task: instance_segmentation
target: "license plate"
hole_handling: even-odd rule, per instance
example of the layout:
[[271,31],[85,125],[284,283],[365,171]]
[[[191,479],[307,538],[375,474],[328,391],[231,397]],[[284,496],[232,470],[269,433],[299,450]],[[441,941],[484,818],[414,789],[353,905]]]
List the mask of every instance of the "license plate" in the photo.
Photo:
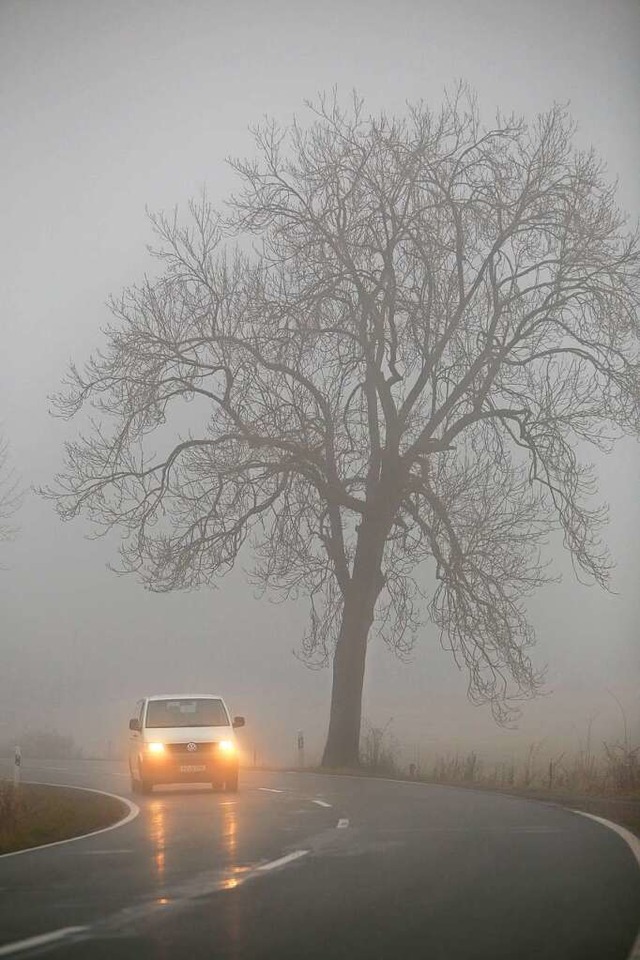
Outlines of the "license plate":
[[181,773],[191,773],[204,772],[206,769],[206,765],[202,764],[203,765],[181,765],[179,769]]

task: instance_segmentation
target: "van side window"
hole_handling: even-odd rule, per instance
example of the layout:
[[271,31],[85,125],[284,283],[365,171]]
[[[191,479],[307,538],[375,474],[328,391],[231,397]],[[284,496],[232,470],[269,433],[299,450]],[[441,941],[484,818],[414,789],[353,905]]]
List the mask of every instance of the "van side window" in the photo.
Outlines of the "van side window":
[[143,727],[144,701],[145,700],[140,700],[137,705],[139,708],[138,714],[138,718],[141,731]]

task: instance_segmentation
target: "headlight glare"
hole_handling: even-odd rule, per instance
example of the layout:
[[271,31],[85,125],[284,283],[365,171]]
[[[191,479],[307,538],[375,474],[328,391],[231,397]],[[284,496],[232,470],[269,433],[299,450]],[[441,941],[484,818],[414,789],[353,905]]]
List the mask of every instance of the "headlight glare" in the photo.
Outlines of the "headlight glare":
[[232,754],[235,750],[235,746],[232,740],[223,740],[219,742],[219,748],[220,752],[228,755]]
[[159,742],[150,742],[147,747],[149,753],[156,755],[160,755],[164,753],[165,747],[163,743]]

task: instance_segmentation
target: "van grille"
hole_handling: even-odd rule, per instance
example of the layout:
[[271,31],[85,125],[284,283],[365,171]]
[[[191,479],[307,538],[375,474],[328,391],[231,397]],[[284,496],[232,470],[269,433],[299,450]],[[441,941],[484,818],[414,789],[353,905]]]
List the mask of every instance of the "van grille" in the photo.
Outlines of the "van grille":
[[[165,749],[168,753],[176,755],[184,755],[193,757],[204,754],[211,754],[217,752],[218,746],[217,742],[198,742],[189,741],[182,743],[169,743],[165,744]],[[190,742],[192,746],[191,750],[187,749]],[[195,751],[193,748],[195,745]]]

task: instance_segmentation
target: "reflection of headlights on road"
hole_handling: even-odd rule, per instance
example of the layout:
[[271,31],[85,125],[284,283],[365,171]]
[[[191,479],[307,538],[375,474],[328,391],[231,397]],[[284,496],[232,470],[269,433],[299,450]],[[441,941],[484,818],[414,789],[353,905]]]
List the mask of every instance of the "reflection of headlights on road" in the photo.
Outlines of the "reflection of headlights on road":
[[158,756],[164,754],[165,748],[164,744],[160,742],[152,742],[147,745],[148,752],[154,755]]
[[227,756],[232,755],[235,751],[235,746],[233,741],[228,740],[224,740],[219,742],[219,748],[220,752],[227,755]]

